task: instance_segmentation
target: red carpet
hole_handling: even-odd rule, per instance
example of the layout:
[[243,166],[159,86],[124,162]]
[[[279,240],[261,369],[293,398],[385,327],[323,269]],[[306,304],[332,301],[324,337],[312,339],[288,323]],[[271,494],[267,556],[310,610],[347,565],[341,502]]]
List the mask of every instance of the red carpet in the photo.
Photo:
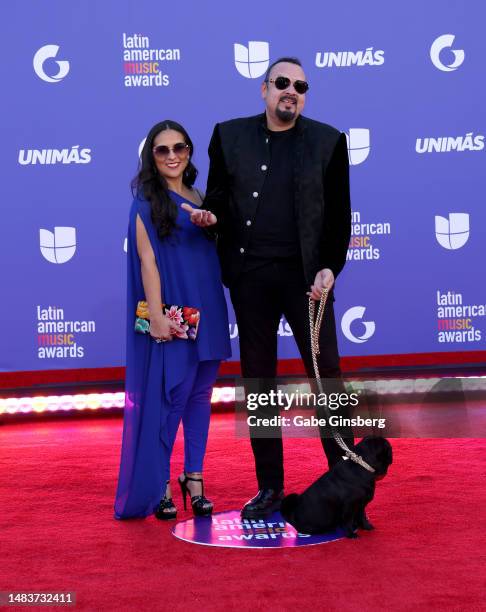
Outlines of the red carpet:
[[[118,464],[122,420],[105,419],[2,425],[0,455],[2,512],[0,522],[2,560],[0,591],[77,591],[77,610],[275,610],[312,609],[348,611],[401,610],[484,610],[486,489],[486,440],[394,440],[394,463],[385,479],[377,484],[377,495],[367,510],[377,529],[353,541],[345,540],[309,548],[278,550],[243,550],[203,547],[176,540],[169,532],[169,525],[153,518],[119,523],[111,517]],[[238,507],[255,492],[252,458],[247,440],[234,440],[231,415],[214,415],[206,464],[207,495],[215,501],[217,511]],[[302,490],[319,474],[324,464],[318,440],[286,440],[286,492]],[[177,441],[173,475],[181,469],[181,440]],[[182,510],[180,497],[176,491],[180,519],[190,515]]]

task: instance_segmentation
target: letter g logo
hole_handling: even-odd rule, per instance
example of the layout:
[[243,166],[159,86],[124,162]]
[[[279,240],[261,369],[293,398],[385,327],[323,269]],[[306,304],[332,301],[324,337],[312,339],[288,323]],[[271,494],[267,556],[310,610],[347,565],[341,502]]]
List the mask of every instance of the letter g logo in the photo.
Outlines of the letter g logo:
[[362,325],[364,325],[365,330],[363,334],[359,336],[354,335],[351,330],[351,326],[354,322],[363,318],[366,308],[362,306],[355,306],[346,311],[342,318],[341,325],[343,333],[348,340],[355,343],[364,343],[375,333],[375,322],[371,321],[361,321]]
[[[430,51],[431,60],[435,67],[442,71],[446,71],[447,72],[456,70],[463,62],[465,57],[465,52],[462,50],[453,50],[452,47],[455,37],[453,34],[446,34],[445,35],[439,36],[432,44]],[[450,49],[454,56],[454,61],[450,64],[444,64],[440,59],[440,54],[445,49]]]
[[50,83],[56,83],[60,81],[68,74],[70,66],[68,61],[56,61],[59,68],[58,73],[52,76],[47,75],[44,70],[43,66],[46,60],[56,57],[60,47],[56,45],[45,45],[36,52],[33,59],[33,67],[38,77],[43,80]]

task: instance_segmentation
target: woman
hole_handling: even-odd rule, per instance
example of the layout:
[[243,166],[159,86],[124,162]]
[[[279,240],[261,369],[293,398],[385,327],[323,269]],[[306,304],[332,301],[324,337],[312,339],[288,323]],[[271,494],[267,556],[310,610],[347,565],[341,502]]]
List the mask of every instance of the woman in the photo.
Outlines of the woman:
[[[115,506],[115,518],[146,517],[154,512],[158,519],[175,519],[177,511],[172,499],[170,483],[170,459],[178,427],[182,419],[184,430],[185,456],[184,473],[179,480],[186,508],[186,494],[190,495],[194,514],[210,515],[214,506],[204,495],[202,471],[210,417],[210,399],[220,361],[230,356],[229,325],[215,244],[201,228],[191,223],[189,212],[201,205],[201,196],[193,186],[198,172],[192,162],[193,144],[184,127],[172,121],[164,121],[155,125],[149,132],[142,152],[140,170],[132,185],[135,197],[130,214],[128,244],[128,267],[126,399],[120,470]],[[196,339],[182,339],[185,335],[178,319],[162,314],[161,303],[200,309],[200,322]],[[150,335],[135,333],[134,328],[136,306],[139,300],[146,300],[150,316]],[[211,213],[200,210],[201,217],[210,220]]]

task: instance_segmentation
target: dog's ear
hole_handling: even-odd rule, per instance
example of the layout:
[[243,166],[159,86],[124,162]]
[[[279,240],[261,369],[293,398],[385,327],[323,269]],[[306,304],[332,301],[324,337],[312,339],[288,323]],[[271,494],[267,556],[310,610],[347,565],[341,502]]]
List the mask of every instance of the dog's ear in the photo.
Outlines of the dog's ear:
[[386,444],[386,455],[385,459],[388,465],[391,465],[393,461],[393,453],[391,444],[387,441],[389,440],[385,440]]
[[388,468],[392,463],[393,458],[392,455],[392,448],[390,443],[386,439],[382,438],[381,441],[381,447],[377,454],[377,463],[376,470],[377,474],[382,475],[386,475]]

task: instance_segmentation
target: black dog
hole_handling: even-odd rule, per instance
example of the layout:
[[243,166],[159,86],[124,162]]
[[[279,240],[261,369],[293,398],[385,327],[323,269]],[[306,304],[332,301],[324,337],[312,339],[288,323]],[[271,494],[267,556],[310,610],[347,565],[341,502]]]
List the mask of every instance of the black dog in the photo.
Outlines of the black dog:
[[374,527],[368,522],[365,512],[366,505],[373,499],[375,490],[375,481],[384,477],[392,461],[392,447],[386,439],[378,436],[366,436],[353,450],[367,462],[376,472],[371,472],[349,459],[343,459],[336,463],[331,470],[322,476],[300,495],[292,494],[285,497],[282,502],[281,513],[285,520],[296,528],[300,533],[311,534],[325,533],[339,527],[343,528],[347,537],[352,538],[357,537],[357,528],[370,530]]

